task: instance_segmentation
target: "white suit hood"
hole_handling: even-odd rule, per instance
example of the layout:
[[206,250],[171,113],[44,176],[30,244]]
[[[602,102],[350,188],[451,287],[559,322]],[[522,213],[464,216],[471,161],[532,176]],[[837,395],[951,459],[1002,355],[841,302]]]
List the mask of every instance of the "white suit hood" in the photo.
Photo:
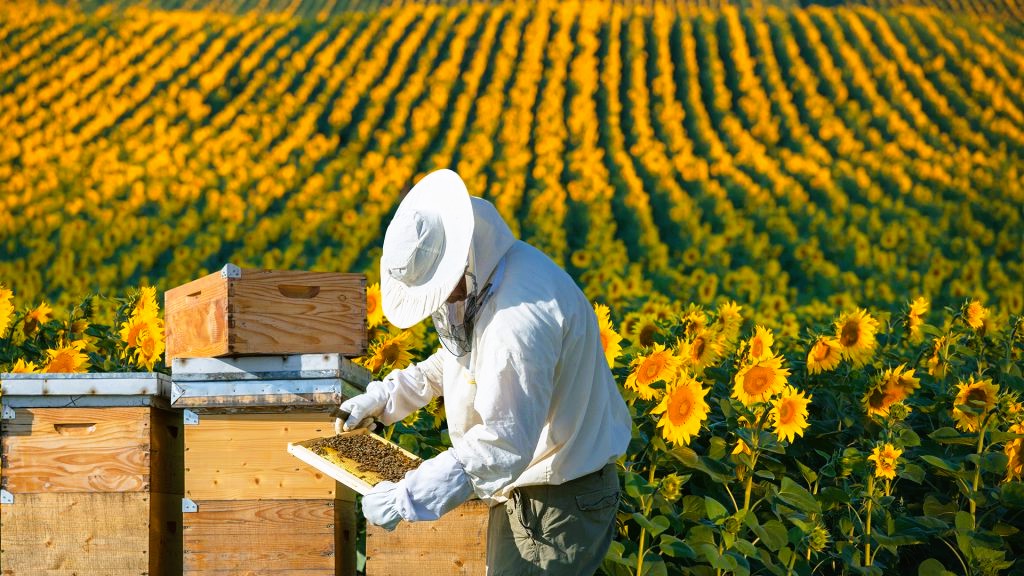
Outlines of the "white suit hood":
[[500,261],[514,244],[516,240],[511,231],[492,203],[477,197],[471,197],[475,225],[470,249],[469,266],[469,272],[473,274],[480,286],[485,285],[494,272]]

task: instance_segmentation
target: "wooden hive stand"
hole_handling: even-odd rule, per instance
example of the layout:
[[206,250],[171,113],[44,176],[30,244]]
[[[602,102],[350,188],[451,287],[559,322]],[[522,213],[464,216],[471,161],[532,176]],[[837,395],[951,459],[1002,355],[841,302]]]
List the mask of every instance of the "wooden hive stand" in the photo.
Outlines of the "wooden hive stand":
[[342,399],[363,392],[370,373],[337,354],[298,355],[176,359],[172,362],[172,405],[185,409],[185,474],[183,571],[186,576],[324,576],[355,575],[356,513],[354,492],[291,456],[287,450],[288,443],[334,434],[333,419],[327,412],[339,405]]
[[183,492],[183,469],[182,416],[168,407],[169,378],[159,373],[121,373],[113,374],[0,374],[4,391],[0,432],[2,439],[2,467],[0,473],[0,567],[5,576],[96,574],[124,576],[135,575],[176,575],[181,573],[181,500]]

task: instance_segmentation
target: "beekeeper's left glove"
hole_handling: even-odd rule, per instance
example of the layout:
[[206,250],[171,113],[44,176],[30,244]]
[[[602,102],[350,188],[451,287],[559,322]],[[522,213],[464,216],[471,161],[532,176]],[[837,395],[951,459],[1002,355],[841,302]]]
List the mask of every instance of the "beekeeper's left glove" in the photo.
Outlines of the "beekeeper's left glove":
[[450,448],[439,455],[424,461],[417,469],[410,471],[399,483],[381,482],[363,498],[363,511],[367,521],[392,531],[400,520],[415,521],[435,520],[468,499],[473,495],[472,483],[462,464],[455,456],[454,449]]
[[396,484],[388,481],[383,481],[376,485],[373,490],[365,495],[362,500],[362,507],[364,516],[369,523],[379,526],[389,531],[393,531],[402,519],[395,505]]

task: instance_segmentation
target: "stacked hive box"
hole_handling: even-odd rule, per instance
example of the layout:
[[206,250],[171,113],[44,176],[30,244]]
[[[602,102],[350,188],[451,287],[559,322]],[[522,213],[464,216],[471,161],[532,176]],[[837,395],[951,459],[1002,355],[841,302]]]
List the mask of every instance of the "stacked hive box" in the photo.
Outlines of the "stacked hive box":
[[365,280],[362,275],[244,270],[228,265],[220,272],[167,292],[168,357],[173,358],[171,405],[185,410],[185,474],[183,570],[186,576],[268,575],[327,576],[355,574],[355,493],[288,455],[287,443],[333,434],[333,418],[326,414],[344,399],[364,390],[370,374],[344,357],[365,353]]
[[420,576],[483,576],[486,572],[486,554],[489,507],[481,500],[470,500],[434,522],[401,523],[392,533],[371,525],[367,526],[366,552],[367,556],[366,576],[402,576],[413,574]]
[[172,575],[181,573],[182,415],[167,408],[169,382],[165,375],[149,373],[123,373],[119,374],[3,374],[2,461],[0,503],[0,566],[5,575],[97,574],[114,575]]

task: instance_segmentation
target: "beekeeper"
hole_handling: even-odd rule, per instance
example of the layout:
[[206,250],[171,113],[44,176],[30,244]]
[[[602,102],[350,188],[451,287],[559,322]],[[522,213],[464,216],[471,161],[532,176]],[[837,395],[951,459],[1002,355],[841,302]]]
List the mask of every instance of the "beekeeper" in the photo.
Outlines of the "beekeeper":
[[391,323],[404,330],[431,316],[443,347],[427,359],[369,384],[366,392],[340,404],[350,415],[336,426],[350,430],[375,419],[387,425],[398,421],[443,395],[452,448],[428,460],[398,483],[382,482],[363,498],[363,511],[367,521],[391,530],[401,521],[435,520],[474,495],[491,503],[487,543],[488,575],[594,574],[613,539],[620,491],[615,462],[626,450],[631,434],[631,419],[606,362],[593,307],[568,274],[536,248],[515,239],[491,202],[470,196],[461,178],[451,170],[439,170],[424,177],[401,203],[386,231],[380,267],[383,312]]

